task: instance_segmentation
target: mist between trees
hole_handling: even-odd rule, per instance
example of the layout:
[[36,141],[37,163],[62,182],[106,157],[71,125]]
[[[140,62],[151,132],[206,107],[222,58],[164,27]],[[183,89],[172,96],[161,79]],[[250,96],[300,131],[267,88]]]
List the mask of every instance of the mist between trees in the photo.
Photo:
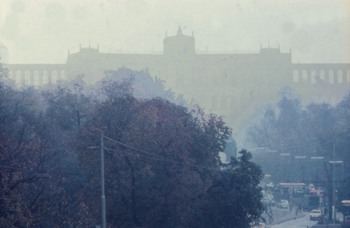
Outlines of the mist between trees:
[[[60,82],[56,85],[40,89],[31,87],[16,90],[7,76],[6,70],[1,68],[0,105],[0,189],[0,227],[92,227],[101,223],[100,190],[100,171],[99,136],[101,132],[110,140],[105,140],[105,182],[107,227],[248,227],[250,221],[257,219],[262,212],[260,181],[263,175],[260,167],[251,161],[251,153],[242,149],[237,157],[224,164],[219,159],[219,152],[224,151],[226,143],[231,136],[231,130],[220,117],[213,114],[206,114],[198,107],[188,108],[181,97],[175,97],[171,91],[165,91],[161,81],[152,79],[147,75],[139,75],[137,79],[133,77],[119,78],[120,75],[129,75],[130,71],[126,69],[109,73],[107,77],[93,86],[85,85],[80,75],[70,82]],[[236,153],[235,145],[231,143],[232,154]]]
[[[303,108],[301,100],[297,96],[287,92],[281,99],[275,107],[268,107],[260,119],[255,121],[249,128],[247,137],[249,141],[253,143],[255,148],[261,148],[253,152],[254,160],[260,164],[264,173],[271,175],[270,180],[276,183],[305,183],[306,186],[311,184],[323,192],[325,211],[332,212],[332,205],[336,206],[338,210],[342,210],[341,201],[346,200],[350,198],[350,115],[350,94],[346,95],[337,105],[332,106],[325,103],[312,103]],[[332,213],[328,213],[329,221],[332,217]]]
[[[249,223],[259,218],[263,211],[262,198],[260,183],[264,172],[279,173],[275,181],[285,180],[280,165],[272,166],[261,163],[263,170],[252,159],[251,153],[243,149],[235,156],[224,163],[219,159],[219,152],[226,151],[231,156],[238,152],[230,129],[220,116],[206,113],[199,107],[192,104],[190,109],[181,96],[176,97],[172,91],[164,89],[163,82],[144,73],[123,69],[108,73],[105,78],[94,85],[85,85],[82,74],[69,82],[63,81],[49,87],[37,88],[30,87],[17,90],[8,78],[5,69],[1,68],[2,83],[0,89],[0,179],[0,227],[90,227],[101,224],[99,136],[101,132],[110,139],[105,141],[105,179],[107,227],[249,227]],[[312,104],[303,110],[299,100],[293,97],[284,96],[275,109],[268,109],[260,121],[256,121],[249,131],[249,142],[258,147],[265,147],[293,154],[330,156],[329,140],[337,139],[337,156],[349,164],[349,96],[335,107],[324,104]],[[298,180],[298,169],[288,173],[288,180]]]

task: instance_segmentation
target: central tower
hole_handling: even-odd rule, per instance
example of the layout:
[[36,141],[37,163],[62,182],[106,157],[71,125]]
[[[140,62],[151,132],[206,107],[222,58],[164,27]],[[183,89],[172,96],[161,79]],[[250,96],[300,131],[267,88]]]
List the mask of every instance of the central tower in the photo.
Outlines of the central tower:
[[166,37],[165,37],[163,41],[164,49],[164,54],[167,55],[194,55],[195,53],[195,40],[193,34],[192,35],[192,36],[183,35],[181,28],[179,27],[177,31],[177,32],[176,36]]

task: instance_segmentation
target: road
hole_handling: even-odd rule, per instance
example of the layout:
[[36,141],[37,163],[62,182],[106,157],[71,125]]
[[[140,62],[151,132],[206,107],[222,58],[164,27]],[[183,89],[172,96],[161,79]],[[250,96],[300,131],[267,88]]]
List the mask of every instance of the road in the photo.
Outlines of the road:
[[290,220],[276,225],[272,225],[271,228],[305,228],[309,227],[309,228],[313,225],[317,224],[317,221],[310,221],[309,218],[309,213],[307,212],[305,212],[305,216],[304,216],[300,218]]

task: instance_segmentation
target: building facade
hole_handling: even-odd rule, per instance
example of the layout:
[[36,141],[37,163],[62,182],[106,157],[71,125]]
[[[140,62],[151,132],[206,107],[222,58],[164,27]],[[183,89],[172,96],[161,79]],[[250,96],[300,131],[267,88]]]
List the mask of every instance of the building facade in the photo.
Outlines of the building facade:
[[122,67],[126,67],[136,71],[148,71],[152,77],[158,77],[166,82],[166,87],[178,94],[182,94],[189,103],[198,103],[206,110],[225,116],[228,123],[237,129],[258,110],[265,106],[267,102],[277,101],[279,91],[284,88],[290,88],[300,95],[304,102],[327,102],[334,103],[340,100],[348,91],[350,87],[350,63],[328,64],[320,64],[292,63],[292,52],[282,53],[279,47],[261,47],[257,53],[243,54],[224,54],[196,53],[194,36],[184,35],[179,27],[176,36],[166,36],[163,41],[164,49],[162,54],[136,54],[114,53],[100,53],[99,48],[81,47],[77,53],[69,53],[66,62],[62,64],[5,64],[9,71],[9,77],[20,87],[29,85],[38,86],[55,83],[60,79],[68,80],[73,78],[77,75],[84,75],[86,81],[92,83],[103,77],[106,71],[115,70]]

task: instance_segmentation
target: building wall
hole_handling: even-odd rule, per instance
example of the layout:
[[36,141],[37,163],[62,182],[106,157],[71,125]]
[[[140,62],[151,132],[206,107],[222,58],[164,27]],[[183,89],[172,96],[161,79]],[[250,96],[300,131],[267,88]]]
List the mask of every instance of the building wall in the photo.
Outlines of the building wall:
[[9,57],[8,50],[6,46],[1,43],[0,44],[0,63],[6,64],[7,62],[8,64]]
[[183,95],[188,102],[198,103],[205,109],[226,117],[227,122],[238,129],[253,115],[268,103],[279,100],[278,93],[283,87],[290,87],[307,102],[337,102],[349,90],[350,82],[350,64],[293,64],[291,53],[281,53],[279,48],[261,48],[259,52],[250,54],[195,54],[195,37],[183,35],[180,29],[176,36],[166,37],[164,41],[164,54],[118,54],[102,53],[96,48],[82,48],[76,53],[69,54],[66,63],[62,64],[9,64],[5,66],[9,69],[10,76],[18,86],[33,85],[38,86],[54,83],[61,79],[71,79],[78,75],[84,75],[87,82],[92,83],[102,78],[107,70],[116,70],[121,67],[126,67],[136,71],[147,70],[151,76],[159,78],[166,81],[166,86],[176,93]]

